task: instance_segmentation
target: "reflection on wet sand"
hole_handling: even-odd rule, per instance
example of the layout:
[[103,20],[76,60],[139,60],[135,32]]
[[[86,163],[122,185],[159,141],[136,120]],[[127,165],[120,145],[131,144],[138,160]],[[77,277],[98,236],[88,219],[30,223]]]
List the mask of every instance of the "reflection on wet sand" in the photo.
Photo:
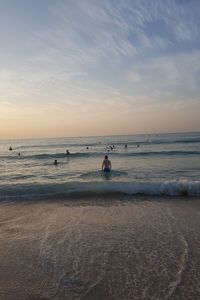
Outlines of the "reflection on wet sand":
[[179,199],[175,200],[146,198],[132,198],[124,196],[115,200],[98,198],[87,200],[74,200],[43,202],[4,202],[0,203],[1,211],[0,234],[0,270],[0,299],[89,299],[197,299],[200,295],[198,284],[200,277],[200,257],[198,257],[200,220],[199,216],[200,204],[197,200],[189,200]]

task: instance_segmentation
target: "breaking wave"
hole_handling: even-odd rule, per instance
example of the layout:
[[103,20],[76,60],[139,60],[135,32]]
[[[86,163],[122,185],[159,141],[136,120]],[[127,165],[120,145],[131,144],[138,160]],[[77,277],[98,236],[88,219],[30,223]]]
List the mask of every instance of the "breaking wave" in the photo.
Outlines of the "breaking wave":
[[71,198],[75,197],[101,195],[103,196],[112,194],[137,195],[160,196],[196,196],[196,197],[200,196],[200,181],[178,180],[170,180],[172,181],[154,182],[113,182],[108,181],[100,182],[70,182],[59,184],[34,184],[3,186],[0,187],[0,200],[13,199],[22,199],[26,200],[31,199],[62,198],[70,196]]

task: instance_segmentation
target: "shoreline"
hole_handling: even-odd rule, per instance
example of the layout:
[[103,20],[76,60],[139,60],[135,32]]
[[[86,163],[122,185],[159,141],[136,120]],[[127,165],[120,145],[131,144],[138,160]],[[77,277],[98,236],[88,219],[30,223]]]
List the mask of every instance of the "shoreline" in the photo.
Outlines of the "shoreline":
[[0,299],[38,299],[116,299],[163,299],[184,300],[200,298],[199,284],[200,276],[200,257],[199,253],[200,243],[199,239],[200,229],[200,202],[198,197],[158,197],[113,195],[107,198],[99,196],[89,198],[85,197],[68,199],[33,200],[25,201],[18,200],[12,201],[7,200],[0,203],[1,220],[0,225],[0,267],[2,271],[0,275]]
[[109,204],[109,203],[118,201],[122,203],[124,202],[128,202],[153,201],[157,202],[180,201],[200,201],[200,195],[189,195],[185,194],[181,195],[150,195],[142,193],[134,194],[126,194],[122,192],[111,192],[99,193],[87,192],[81,191],[83,192],[75,192],[63,195],[54,195],[50,197],[49,195],[40,197],[33,198],[29,198],[25,196],[21,197],[15,197],[17,196],[12,197],[8,196],[9,197],[3,197],[0,199],[0,203],[22,203],[26,204],[31,203],[51,203],[55,202],[71,203],[75,205],[87,203],[91,203],[98,204],[105,203]]

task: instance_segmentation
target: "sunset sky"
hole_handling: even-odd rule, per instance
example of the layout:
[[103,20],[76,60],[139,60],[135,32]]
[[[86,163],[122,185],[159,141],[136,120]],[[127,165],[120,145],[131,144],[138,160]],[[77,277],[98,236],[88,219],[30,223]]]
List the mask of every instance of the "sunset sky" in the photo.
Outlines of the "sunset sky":
[[0,1],[0,139],[11,138],[54,137],[146,133],[196,131],[200,131],[200,0],[4,0]]

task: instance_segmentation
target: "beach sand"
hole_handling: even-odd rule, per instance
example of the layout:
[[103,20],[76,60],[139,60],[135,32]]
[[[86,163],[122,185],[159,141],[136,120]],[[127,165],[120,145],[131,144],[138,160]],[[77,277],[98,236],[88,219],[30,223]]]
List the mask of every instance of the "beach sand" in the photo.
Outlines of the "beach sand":
[[154,299],[158,300],[167,299],[200,299],[200,199],[174,198],[132,197],[118,195],[105,198],[101,197],[53,201],[19,201],[11,202],[5,201],[0,203],[0,299],[7,300],[40,299],[104,299],[122,300],[127,299]]

